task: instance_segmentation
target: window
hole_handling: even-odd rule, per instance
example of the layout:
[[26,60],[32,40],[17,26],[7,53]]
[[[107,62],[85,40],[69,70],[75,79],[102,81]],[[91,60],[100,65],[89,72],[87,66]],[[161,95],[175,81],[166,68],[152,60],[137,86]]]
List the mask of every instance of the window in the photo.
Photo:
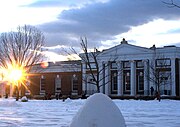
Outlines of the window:
[[143,68],[144,66],[143,62],[141,61],[137,61],[136,63],[136,67],[139,68]]
[[130,62],[128,61],[124,62],[123,63],[123,68],[130,68]]
[[117,63],[116,62],[112,62],[111,65],[111,69],[117,69]]
[[40,93],[45,93],[45,85],[46,83],[45,78],[42,74],[40,81]]
[[138,86],[138,91],[143,91],[144,89],[144,75],[142,71],[138,71],[140,72],[137,72],[137,80],[138,84],[137,82]]
[[125,72],[124,73],[124,90],[126,91],[130,91],[130,73],[131,72],[127,71]]
[[76,74],[75,73],[72,77],[72,91],[76,91],[77,93],[78,89],[78,78]]
[[171,73],[168,71],[164,71],[166,72],[159,72],[160,80],[160,82],[164,82],[165,83],[169,81],[171,77]]
[[[91,68],[92,69],[96,69],[96,63],[90,63]],[[90,69],[90,67],[87,65],[86,64],[87,69]]]
[[61,93],[61,79],[59,75],[57,75],[55,79],[55,92],[59,93],[60,91]]
[[[95,84],[96,80],[96,79],[95,80],[91,74],[90,73],[87,77],[87,83],[94,84]],[[95,75],[94,73],[95,78],[97,77],[96,73]]]
[[156,62],[156,66],[159,67],[171,66],[171,60],[169,59],[157,59]]
[[117,70],[113,70],[115,71],[111,71],[111,89],[112,95],[113,93],[116,94],[117,92],[117,76],[118,78]]
[[171,72],[169,71],[163,71],[165,72],[160,72],[159,77],[160,75],[160,88],[161,94],[170,95],[171,91]]

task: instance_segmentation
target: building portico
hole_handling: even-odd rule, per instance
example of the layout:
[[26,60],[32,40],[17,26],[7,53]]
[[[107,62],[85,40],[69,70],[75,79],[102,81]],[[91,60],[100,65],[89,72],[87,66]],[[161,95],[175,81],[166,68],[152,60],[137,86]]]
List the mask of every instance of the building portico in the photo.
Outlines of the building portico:
[[[180,56],[180,48],[173,46],[166,46],[159,48],[154,47],[148,48],[142,47],[129,44],[124,39],[120,44],[114,47],[104,50],[98,54],[98,63],[104,71],[103,70],[100,74],[101,79],[100,83],[101,89],[100,87],[100,92],[107,94],[105,95],[122,96],[135,96],[139,95],[144,96],[150,96],[150,88],[153,87],[155,91],[153,92],[160,91],[160,95],[179,96],[180,92],[179,85],[179,78],[180,78],[179,74],[180,66],[179,62]],[[82,72],[85,72],[86,68],[83,68]],[[87,89],[83,89],[87,91]]]

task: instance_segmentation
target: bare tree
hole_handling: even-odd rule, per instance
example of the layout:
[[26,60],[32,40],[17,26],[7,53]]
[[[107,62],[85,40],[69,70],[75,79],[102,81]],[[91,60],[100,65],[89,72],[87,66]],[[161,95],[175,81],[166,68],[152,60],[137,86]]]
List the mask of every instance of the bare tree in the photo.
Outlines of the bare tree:
[[[154,59],[149,63],[147,68],[148,68],[147,72],[145,72],[145,74],[147,78],[147,80],[148,80],[154,84],[156,92],[156,96],[160,96],[161,92],[161,89],[159,89],[163,86],[165,87],[167,85],[171,85],[171,78],[170,67],[169,69],[170,65],[170,59],[166,58],[162,55],[158,54],[160,55],[155,54]],[[158,98],[159,100],[160,102],[160,97]]]
[[175,0],[169,0],[168,2],[164,1],[161,1],[168,6],[168,7],[173,8],[173,7],[180,8],[180,5],[177,4],[173,1]]
[[33,64],[35,64],[41,60],[42,58],[41,48],[44,44],[44,38],[43,33],[36,28],[32,26],[26,25],[22,26],[18,26],[16,31],[9,32],[5,33],[2,33],[0,36],[0,66],[4,68],[8,68],[9,63],[10,65],[25,69],[26,67],[26,71],[29,71],[31,68]]
[[[100,72],[103,71],[98,69],[100,69],[99,66],[98,62],[97,57],[99,53],[100,52],[96,49],[98,48],[94,48],[94,51],[88,52],[87,38],[86,40],[86,38],[84,39],[81,38],[81,42],[80,44],[83,51],[83,55],[82,53],[81,56],[82,61],[86,63],[88,69],[88,73],[90,74],[92,81],[87,83],[95,84],[94,85],[96,86],[97,90],[97,92],[100,92]],[[86,82],[88,81],[86,80],[88,78],[86,78],[84,79],[82,79]]]
[[0,36],[0,53],[1,51],[0,58],[0,66],[6,68],[8,64],[15,64],[19,66],[26,67],[32,67],[30,66],[40,61],[41,58],[42,60],[41,47],[43,46],[44,42],[44,37],[42,33],[36,28],[32,26],[24,25],[26,26],[20,26],[18,27],[16,32],[14,32],[2,33]]
[[[106,64],[102,65],[103,64],[99,62],[98,57],[98,55],[101,53],[96,47],[92,50],[94,51],[89,51],[87,38],[85,37],[86,38],[81,38],[80,42],[81,48],[83,53],[80,54],[75,51],[73,47],[72,50],[75,54],[78,54],[82,61],[86,66],[86,68],[85,77],[82,77],[83,82],[84,82],[89,85],[94,85],[96,87],[96,91],[93,92],[100,92],[100,88],[106,85],[111,81],[109,80],[105,82],[101,83],[106,77],[110,77],[110,73],[109,75],[101,76],[103,72],[106,67],[110,66],[111,63],[110,62]],[[116,56],[118,55],[112,55],[112,57],[107,61],[116,61],[117,57]],[[86,93],[88,91],[84,91],[86,95]],[[89,78],[90,80],[87,79]]]

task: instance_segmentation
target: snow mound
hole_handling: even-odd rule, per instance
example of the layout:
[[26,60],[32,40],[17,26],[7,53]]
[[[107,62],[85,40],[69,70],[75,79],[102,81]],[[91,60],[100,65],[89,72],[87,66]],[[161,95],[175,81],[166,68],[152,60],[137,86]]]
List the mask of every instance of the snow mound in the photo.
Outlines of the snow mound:
[[29,99],[25,96],[24,95],[21,99],[22,102],[27,102],[28,100]]
[[121,113],[121,112],[117,106],[115,104],[107,95],[100,93],[96,93],[88,98],[85,103],[84,105],[77,113],[74,117],[70,125],[70,127],[126,127],[124,118]]
[[73,101],[69,98],[68,98],[64,100],[66,101],[64,102],[69,103]]
[[1,99],[0,102],[0,107],[20,107],[19,103],[18,105],[17,102],[13,99]]

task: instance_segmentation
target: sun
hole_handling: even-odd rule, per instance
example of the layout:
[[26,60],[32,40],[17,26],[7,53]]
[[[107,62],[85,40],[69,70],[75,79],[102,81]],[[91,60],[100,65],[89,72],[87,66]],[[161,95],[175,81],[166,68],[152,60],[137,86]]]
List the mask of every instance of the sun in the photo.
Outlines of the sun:
[[16,65],[8,65],[8,67],[6,68],[1,68],[1,70],[3,73],[3,80],[8,82],[14,85],[18,84],[20,82],[21,83],[25,80],[26,74],[25,70],[22,68],[24,67],[20,67]]
[[20,69],[15,69],[17,68],[10,70],[10,71],[8,75],[8,79],[13,82],[17,82],[21,80],[23,76],[23,71]]

